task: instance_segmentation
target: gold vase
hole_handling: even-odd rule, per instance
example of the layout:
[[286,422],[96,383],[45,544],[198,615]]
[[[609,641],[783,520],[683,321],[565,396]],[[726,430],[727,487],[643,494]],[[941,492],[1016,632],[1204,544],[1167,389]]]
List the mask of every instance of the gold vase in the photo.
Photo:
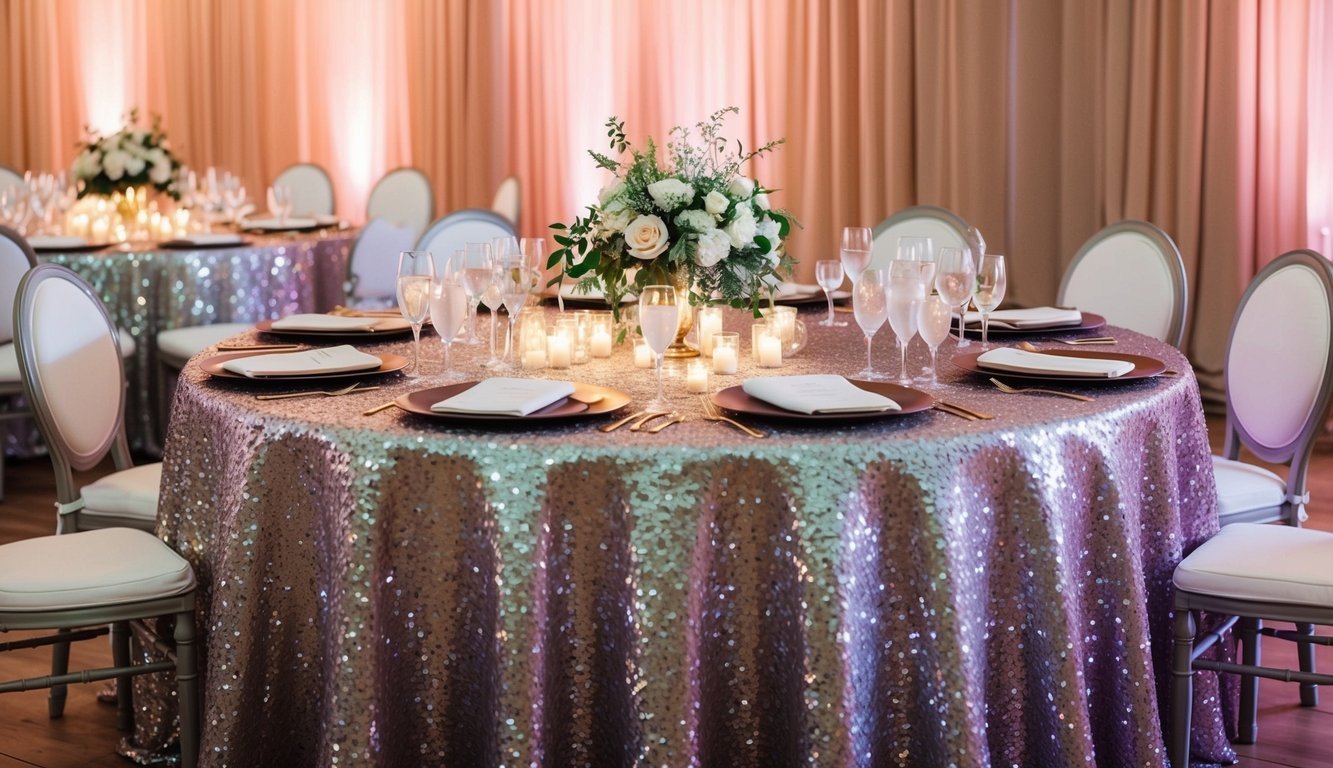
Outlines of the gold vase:
[[127,227],[133,226],[142,207],[146,201],[143,192],[132,186],[122,192],[118,191],[112,194],[112,201],[117,211]]
[[671,274],[671,283],[675,289],[679,309],[676,339],[665,351],[664,357],[675,359],[696,357],[700,354],[698,350],[687,345],[684,340],[693,326],[694,318],[693,309],[689,301],[689,282],[688,271],[683,268]]

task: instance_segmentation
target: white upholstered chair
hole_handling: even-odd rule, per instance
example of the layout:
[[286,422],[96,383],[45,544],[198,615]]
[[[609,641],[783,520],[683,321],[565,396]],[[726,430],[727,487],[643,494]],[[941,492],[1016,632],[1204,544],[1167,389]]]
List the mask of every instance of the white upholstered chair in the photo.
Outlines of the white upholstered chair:
[[296,216],[327,215],[333,214],[335,209],[335,200],[333,184],[327,172],[321,166],[311,163],[298,163],[287,167],[273,180],[271,186],[286,186],[290,192],[292,203],[292,214]]
[[496,237],[511,237],[515,235],[514,223],[495,212],[483,209],[463,209],[448,214],[434,222],[416,243],[416,250],[430,251],[434,258],[437,273],[442,274],[445,263],[457,250],[462,250],[468,242],[489,242]]
[[433,194],[429,180],[420,170],[413,168],[399,168],[386,174],[376,183],[369,196],[366,217],[368,222],[382,218],[398,227],[410,229],[412,239],[418,238],[434,218],[434,205]]
[[[1227,458],[1217,468],[1223,530],[1185,557],[1175,571],[1175,611],[1172,712],[1169,751],[1173,766],[1187,765],[1194,669],[1241,673],[1240,743],[1252,743],[1257,735],[1257,677],[1301,682],[1301,705],[1317,704],[1317,685],[1333,684],[1333,676],[1314,673],[1314,644],[1333,645],[1333,639],[1313,635],[1313,624],[1333,625],[1333,534],[1299,528],[1299,514],[1308,497],[1304,480],[1313,438],[1333,396],[1330,364],[1333,359],[1333,267],[1315,252],[1294,250],[1271,263],[1253,281],[1242,298],[1232,328],[1226,365],[1227,413]],[[1260,638],[1265,635],[1298,642],[1299,671],[1261,668]],[[1286,482],[1268,472],[1236,480],[1225,479],[1228,472],[1247,472],[1249,466],[1235,462],[1242,443],[1264,461],[1290,463]],[[1234,624],[1239,624],[1240,664],[1201,657]],[[1223,626],[1196,637],[1198,611],[1231,617]],[[1265,629],[1263,619],[1295,623],[1295,631]],[[1293,525],[1265,525],[1250,521],[1282,520]]]
[[[14,342],[14,306],[20,280],[37,262],[35,253],[20,234],[6,227],[0,227],[0,398],[13,399],[23,394],[23,387]],[[28,418],[32,415],[30,409],[10,407],[0,412],[0,419],[5,421]],[[3,499],[4,444],[0,440],[0,499]]]
[[4,192],[8,189],[23,185],[23,175],[8,167],[0,165],[0,193]]
[[929,237],[935,252],[946,246],[966,249],[970,247],[967,237],[968,223],[952,211],[936,206],[920,205],[907,208],[895,213],[874,228],[870,268],[887,269],[888,263],[895,258],[899,238],[904,236]]
[[344,286],[348,306],[391,306],[396,300],[397,258],[402,251],[413,249],[418,233],[410,226],[403,226],[385,219],[376,218],[369,221],[359,234],[352,248],[348,264],[348,279]]
[[1065,271],[1057,296],[1057,306],[1071,306],[1103,315],[1108,323],[1140,332],[1179,347],[1183,339],[1188,298],[1186,273],[1178,248],[1167,234],[1151,223],[1127,219],[1111,225],[1094,234],[1079,250]]
[[519,222],[521,202],[520,195],[520,184],[517,176],[508,176],[498,186],[492,201],[491,210],[506,218],[516,230]]

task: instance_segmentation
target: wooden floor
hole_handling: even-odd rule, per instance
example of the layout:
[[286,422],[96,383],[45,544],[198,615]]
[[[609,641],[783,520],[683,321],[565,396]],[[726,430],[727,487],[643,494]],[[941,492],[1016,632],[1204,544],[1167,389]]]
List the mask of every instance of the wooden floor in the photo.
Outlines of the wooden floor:
[[[102,684],[71,686],[65,716],[57,721],[46,718],[46,691],[0,695],[0,768],[27,766],[62,768],[132,765],[114,751],[123,734],[116,730],[114,706],[99,703],[95,697]],[[1311,768],[1333,764],[1333,690],[1323,691],[1320,706],[1311,710],[1299,707],[1295,685],[1264,681],[1260,687],[1260,744],[1239,747],[1241,766]],[[50,533],[54,524],[54,479],[47,459],[9,461],[5,469],[6,500],[0,504],[0,543]],[[1333,451],[1319,451],[1311,470],[1311,527],[1333,531]],[[30,650],[0,655],[0,678],[34,677],[49,673],[49,650]],[[96,640],[74,645],[70,667],[105,665],[111,660],[106,640]],[[1296,667],[1290,643],[1270,641],[1263,646],[1266,662]],[[1320,669],[1333,669],[1333,655],[1320,648]],[[1216,445],[1221,425],[1210,418],[1210,428]]]

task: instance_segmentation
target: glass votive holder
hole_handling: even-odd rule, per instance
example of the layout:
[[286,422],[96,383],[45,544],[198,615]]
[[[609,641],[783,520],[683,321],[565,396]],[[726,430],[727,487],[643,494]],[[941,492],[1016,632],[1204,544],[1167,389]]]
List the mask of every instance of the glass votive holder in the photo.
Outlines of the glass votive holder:
[[547,367],[547,350],[548,336],[544,319],[540,312],[525,312],[519,314],[517,345],[519,362],[524,370],[538,370]]
[[717,332],[712,335],[712,369],[714,374],[725,375],[735,375],[738,369],[740,334],[736,332]]
[[588,350],[591,358],[607,358],[611,356],[614,345],[615,333],[615,325],[612,312],[608,310],[586,310],[590,325],[589,329]]
[[655,363],[655,356],[650,348],[644,340],[640,336],[636,336],[633,349],[635,367],[640,368],[653,368]]
[[721,307],[706,306],[699,308],[696,324],[698,336],[700,354],[705,357],[711,357],[713,353],[714,334],[723,331],[723,311]]
[[760,313],[768,322],[785,346],[789,346],[793,344],[796,335],[797,311],[795,307],[785,306],[774,306],[760,309]]
[[752,324],[752,361],[761,368],[778,368],[782,366],[782,342],[779,331],[771,327],[766,320]]
[[549,366],[554,369],[565,369],[570,367],[573,361],[575,340],[577,333],[577,320],[571,317],[558,319],[555,324],[553,332],[547,336],[547,356]]
[[686,379],[686,388],[689,393],[705,393],[709,391],[709,369],[708,364],[701,360],[694,360],[688,365]]

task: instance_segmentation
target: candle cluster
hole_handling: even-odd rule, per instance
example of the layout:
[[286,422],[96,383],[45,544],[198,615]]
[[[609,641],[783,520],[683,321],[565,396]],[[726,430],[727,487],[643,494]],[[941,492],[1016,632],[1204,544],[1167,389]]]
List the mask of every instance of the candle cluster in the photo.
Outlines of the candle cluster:
[[72,207],[65,217],[63,229],[66,235],[84,238],[89,242],[97,244],[139,241],[169,240],[187,235],[191,230],[191,215],[189,209],[179,208],[170,212],[159,211],[156,201],[150,201],[141,207],[142,199],[131,187],[124,195],[134,202],[124,211],[111,200],[103,197],[89,197]]

